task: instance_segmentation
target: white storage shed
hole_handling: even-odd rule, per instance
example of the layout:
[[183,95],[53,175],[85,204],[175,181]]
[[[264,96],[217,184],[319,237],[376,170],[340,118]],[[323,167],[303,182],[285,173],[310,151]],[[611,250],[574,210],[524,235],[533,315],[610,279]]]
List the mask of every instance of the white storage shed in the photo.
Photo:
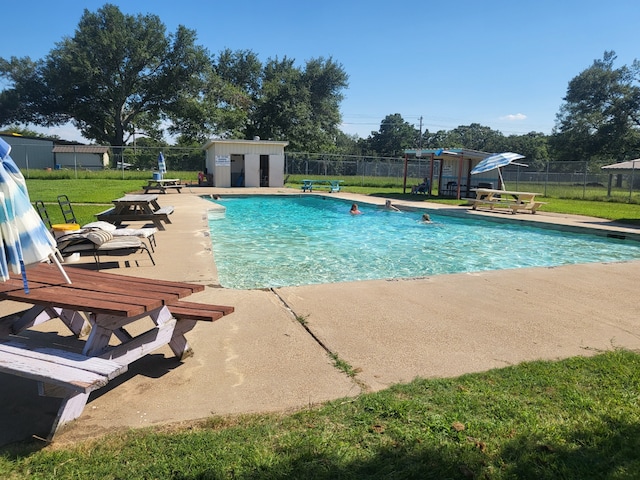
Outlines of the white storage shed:
[[56,168],[68,168],[72,169],[77,168],[97,170],[95,169],[103,169],[109,166],[109,147],[96,145],[54,145],[53,152],[55,156],[55,160]]
[[206,152],[206,172],[212,180],[212,185],[216,187],[284,187],[284,149],[289,143],[285,141],[265,141],[257,139],[252,140],[212,139],[202,147]]

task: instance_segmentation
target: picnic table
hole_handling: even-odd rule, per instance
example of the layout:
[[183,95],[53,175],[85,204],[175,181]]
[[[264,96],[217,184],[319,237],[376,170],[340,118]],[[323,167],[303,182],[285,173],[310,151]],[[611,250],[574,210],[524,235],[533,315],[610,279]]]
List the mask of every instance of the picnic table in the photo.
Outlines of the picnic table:
[[152,222],[159,230],[166,230],[163,223],[172,223],[168,217],[174,210],[173,206],[160,207],[157,194],[129,194],[117,199],[113,200],[114,207],[96,214],[97,219],[103,221],[119,225],[123,222],[136,221]]
[[476,210],[478,206],[488,206],[492,210],[497,206],[511,209],[511,213],[515,214],[520,210],[528,210],[534,215],[541,205],[546,204],[546,202],[537,201],[536,197],[539,193],[511,191],[483,188],[471,189],[475,191],[476,197],[465,199],[472,205],[472,209]]
[[[191,355],[192,351],[184,335],[200,321],[212,322],[232,312],[234,307],[189,302],[182,299],[205,288],[201,285],[125,276],[70,267],[65,269],[72,283],[66,283],[55,266],[42,263],[28,270],[30,293],[25,293],[21,276],[12,274],[8,281],[0,284],[0,299],[30,304],[29,308],[19,313],[0,318],[0,371],[38,381],[40,394],[64,398],[48,438],[52,438],[62,425],[80,416],[91,392],[105,385],[113,378],[127,371],[129,364],[167,344],[175,356],[182,359]],[[25,330],[56,318],[60,319],[78,338],[86,336],[81,353],[61,349],[53,344],[44,347],[30,344],[28,336],[15,337]],[[132,336],[131,331],[143,332]]]
[[301,187],[303,192],[307,191],[312,192],[314,188],[327,188],[331,192],[340,192],[340,183],[344,182],[341,180],[328,180],[304,179],[302,187]]
[[182,184],[180,183],[180,179],[152,179],[148,181],[147,186],[143,186],[144,192],[146,194],[153,190],[157,190],[163,194],[165,194],[167,190],[175,189],[179,193],[181,193]]

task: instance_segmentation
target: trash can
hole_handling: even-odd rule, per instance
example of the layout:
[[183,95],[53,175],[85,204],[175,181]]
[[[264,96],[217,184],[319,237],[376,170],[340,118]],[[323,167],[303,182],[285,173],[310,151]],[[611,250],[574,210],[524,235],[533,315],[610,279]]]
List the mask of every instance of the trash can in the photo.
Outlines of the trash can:
[[153,179],[154,181],[158,181],[162,179],[161,177],[161,173],[159,172],[153,172]]

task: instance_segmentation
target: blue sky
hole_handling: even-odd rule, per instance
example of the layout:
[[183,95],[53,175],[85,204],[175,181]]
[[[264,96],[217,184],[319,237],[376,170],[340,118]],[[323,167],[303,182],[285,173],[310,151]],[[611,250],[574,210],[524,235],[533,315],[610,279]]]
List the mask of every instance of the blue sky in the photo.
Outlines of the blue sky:
[[[570,80],[602,56],[605,50],[614,50],[618,57],[616,66],[629,65],[640,56],[640,44],[637,39],[640,22],[640,4],[635,0],[523,0],[394,1],[326,0],[319,2],[284,0],[223,2],[145,0],[129,1],[111,0],[126,14],[157,14],[172,33],[180,24],[197,31],[198,42],[214,54],[228,47],[233,50],[253,50],[261,59],[290,57],[301,67],[308,58],[331,57],[342,66],[349,76],[349,85],[342,103],[343,131],[365,137],[378,130],[385,115],[397,113],[418,128],[422,116],[423,130],[436,131],[477,123],[502,131],[506,135],[536,131],[550,133]],[[27,3],[5,2],[2,9],[3,29],[0,57],[27,56],[36,59],[43,58],[64,36],[72,36],[84,9],[96,11],[107,2],[66,0],[50,1],[35,0]],[[79,139],[69,129],[49,130],[67,139]]]

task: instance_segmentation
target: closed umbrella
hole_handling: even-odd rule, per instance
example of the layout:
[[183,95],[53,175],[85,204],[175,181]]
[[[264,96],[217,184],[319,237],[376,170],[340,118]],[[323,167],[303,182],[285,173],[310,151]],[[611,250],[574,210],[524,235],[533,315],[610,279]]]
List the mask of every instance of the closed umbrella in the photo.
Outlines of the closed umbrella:
[[165,160],[164,156],[162,152],[160,152],[158,158],[158,168],[160,176],[161,180],[166,172],[167,172]]
[[500,178],[500,183],[504,188],[504,184],[500,169],[501,167],[512,164],[523,166],[528,166],[514,161],[524,158],[524,156],[516,153],[508,152],[503,153],[495,154],[485,158],[474,167],[471,171],[472,175],[483,173],[496,169],[498,169],[498,173]]
[[0,280],[5,281],[9,279],[9,273],[22,274],[25,290],[28,294],[28,287],[26,277],[26,266],[50,259],[55,262],[67,282],[71,283],[55,255],[57,251],[55,240],[31,204],[23,175],[9,155],[12,147],[0,138]]

